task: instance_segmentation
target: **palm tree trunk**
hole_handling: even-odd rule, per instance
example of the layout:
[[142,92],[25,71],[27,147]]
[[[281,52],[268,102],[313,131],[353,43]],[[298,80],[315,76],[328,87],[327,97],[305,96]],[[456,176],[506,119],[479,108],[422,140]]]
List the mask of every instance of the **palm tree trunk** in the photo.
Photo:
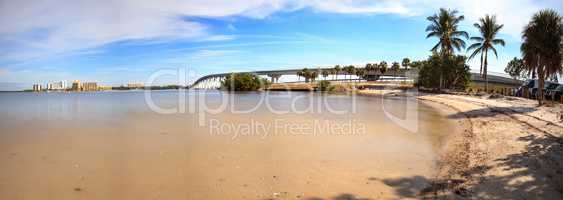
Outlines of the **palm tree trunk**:
[[485,89],[487,93],[488,91],[488,82],[487,73],[487,69],[488,61],[487,63],[488,55],[488,50],[485,50],[485,55],[483,63],[484,64],[483,69],[483,76],[485,80]]
[[536,94],[537,94],[537,97],[539,105],[540,107],[543,103],[544,95],[543,96],[544,80],[544,75],[543,65],[540,64],[540,66],[538,66],[538,72],[537,70],[538,78],[538,86],[537,90],[538,90]]
[[480,64],[480,74],[482,77],[483,71],[483,53],[481,53]]

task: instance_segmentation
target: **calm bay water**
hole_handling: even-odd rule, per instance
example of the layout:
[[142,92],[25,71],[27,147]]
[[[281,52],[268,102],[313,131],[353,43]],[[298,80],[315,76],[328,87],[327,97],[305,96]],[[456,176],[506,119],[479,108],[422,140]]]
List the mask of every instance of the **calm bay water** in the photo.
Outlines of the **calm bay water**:
[[[409,190],[416,191],[428,186],[427,178],[433,176],[441,138],[454,126],[433,108],[413,100],[294,92],[248,93],[155,91],[148,95],[141,91],[74,93],[0,93],[0,199],[35,199],[47,196],[53,199],[199,199],[251,199],[284,198],[289,199],[315,197],[328,198],[350,193],[359,197],[382,198],[410,197],[399,190],[407,184]],[[401,118],[412,112],[417,112],[417,132],[411,132],[394,122],[389,115]],[[178,108],[179,113],[163,114],[150,107],[151,102],[160,109]],[[221,107],[225,99],[231,102]]]

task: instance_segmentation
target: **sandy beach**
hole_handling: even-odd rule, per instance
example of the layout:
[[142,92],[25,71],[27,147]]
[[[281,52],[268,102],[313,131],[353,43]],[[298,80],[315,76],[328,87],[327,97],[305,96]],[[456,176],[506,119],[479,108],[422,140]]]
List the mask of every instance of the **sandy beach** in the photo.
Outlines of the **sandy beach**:
[[441,94],[422,94],[418,98],[424,101],[429,101],[447,106],[455,111],[450,111],[449,118],[459,120],[458,127],[464,130],[461,134],[454,134],[449,136],[448,143],[442,152],[439,173],[435,182],[434,189],[420,195],[422,197],[437,197],[449,199],[463,198],[474,199],[561,199],[563,195],[563,143],[561,138],[563,134],[563,123],[559,118],[563,110],[561,105],[557,104],[538,107],[536,101],[521,98],[496,96],[476,96]]

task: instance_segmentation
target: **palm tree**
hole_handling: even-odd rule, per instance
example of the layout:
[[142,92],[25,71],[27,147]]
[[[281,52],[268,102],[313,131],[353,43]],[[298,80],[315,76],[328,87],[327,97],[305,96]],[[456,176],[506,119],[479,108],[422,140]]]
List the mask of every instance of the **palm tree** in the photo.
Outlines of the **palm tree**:
[[344,71],[349,75],[349,79],[351,82],[352,76],[353,75],[355,71],[355,67],[352,65],[350,65],[346,67],[345,66]]
[[336,65],[334,68],[335,74],[335,81],[338,77],[338,75],[341,70],[341,69],[340,65]]
[[409,58],[404,58],[402,61],[402,65],[405,69],[406,70],[407,70],[409,66],[411,61],[410,60]]
[[487,15],[483,18],[480,18],[480,23],[475,23],[474,25],[479,31],[482,36],[472,37],[471,38],[475,43],[469,46],[468,51],[474,50],[469,59],[474,58],[477,54],[481,54],[481,67],[480,71],[481,75],[485,80],[485,91],[489,90],[488,89],[487,69],[488,63],[488,51],[490,50],[494,53],[496,58],[498,58],[497,51],[493,45],[498,45],[505,46],[505,40],[496,38],[496,37],[499,32],[504,26],[501,24],[497,24],[496,18],[495,14],[491,16]]
[[523,42],[521,46],[521,50],[523,57],[524,63],[529,70],[537,71],[538,79],[538,88],[537,95],[538,103],[541,107],[543,103],[544,96],[543,94],[544,82],[547,76],[548,77],[558,73],[561,74],[562,70],[562,51],[561,46],[563,34],[563,25],[562,18],[556,11],[549,9],[544,9],[533,15],[532,19],[524,29],[522,38]]
[[439,48],[441,55],[450,55],[454,53],[454,48],[458,51],[465,47],[465,41],[459,37],[469,38],[467,32],[458,30],[458,26],[461,21],[465,19],[463,15],[457,16],[458,12],[457,10],[447,10],[441,7],[439,13],[432,16],[427,17],[427,20],[432,23],[426,28],[426,32],[429,32],[426,38],[437,37],[440,41],[430,50],[436,52],[437,52]]
[[391,69],[393,72],[393,73],[395,77],[397,72],[400,68],[400,66],[398,62],[393,62],[391,68]]
[[308,68],[304,68],[300,71],[302,71],[302,74],[305,79],[305,82],[309,82],[311,75],[311,73]]
[[316,82],[314,81],[316,80],[318,76],[318,72],[317,71],[313,71],[309,73],[309,77],[312,82]]
[[378,66],[379,69],[382,75],[387,71],[387,63],[385,61],[381,61],[379,65]]
[[[426,38],[437,37],[440,41],[430,50],[437,53],[439,49],[440,54],[443,57],[449,56],[454,53],[454,49],[459,51],[463,48],[465,48],[465,41],[460,37],[468,38],[467,32],[458,30],[458,26],[461,21],[465,19],[463,15],[457,16],[458,12],[457,10],[452,10],[441,8],[440,9],[439,13],[432,16],[427,17],[427,20],[432,23],[426,28],[426,32],[429,32]],[[443,70],[440,70],[440,84],[439,88],[441,89],[443,84]]]
[[324,79],[325,80],[326,80],[330,73],[328,69],[324,69],[326,70],[322,70],[322,75]]
[[372,69],[372,64],[371,63],[367,63],[364,68],[365,72],[369,73]]
[[362,79],[365,74],[365,67],[364,69],[360,68],[358,68],[355,73],[359,80],[358,80],[359,82],[361,78]]

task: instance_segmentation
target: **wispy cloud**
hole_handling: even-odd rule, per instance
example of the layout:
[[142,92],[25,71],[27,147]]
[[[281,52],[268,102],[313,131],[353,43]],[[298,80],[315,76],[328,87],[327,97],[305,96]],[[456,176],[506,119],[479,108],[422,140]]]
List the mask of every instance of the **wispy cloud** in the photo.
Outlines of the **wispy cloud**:
[[196,59],[214,57],[218,57],[235,54],[243,52],[239,50],[200,50],[190,56],[191,59]]
[[197,40],[199,41],[225,41],[237,39],[235,35],[213,35],[211,36],[206,37],[199,39]]

